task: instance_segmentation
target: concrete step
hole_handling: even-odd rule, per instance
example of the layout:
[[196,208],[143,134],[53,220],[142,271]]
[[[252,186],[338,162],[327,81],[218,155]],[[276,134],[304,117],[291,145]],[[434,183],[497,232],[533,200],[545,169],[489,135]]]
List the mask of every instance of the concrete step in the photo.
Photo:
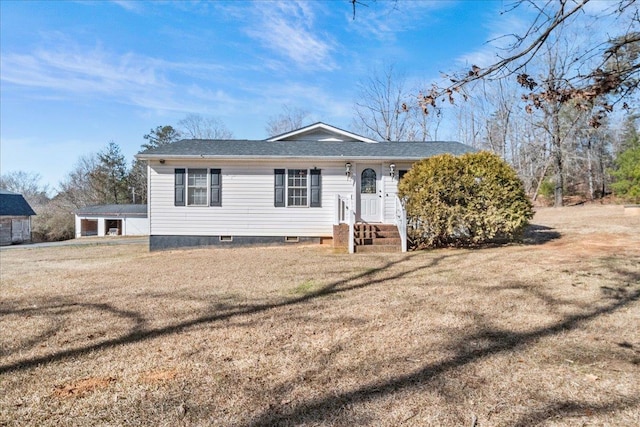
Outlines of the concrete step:
[[401,252],[401,248],[400,245],[364,245],[360,246],[354,246],[354,253],[388,253]]

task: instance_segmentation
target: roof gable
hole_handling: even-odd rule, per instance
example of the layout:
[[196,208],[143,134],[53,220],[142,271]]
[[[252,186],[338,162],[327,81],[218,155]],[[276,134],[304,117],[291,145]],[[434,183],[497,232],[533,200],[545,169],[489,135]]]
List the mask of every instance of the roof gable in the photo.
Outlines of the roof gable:
[[338,128],[318,121],[317,123],[295,130],[279,135],[274,136],[268,139],[269,142],[282,141],[321,141],[325,142],[332,141],[338,142],[349,141],[355,141],[371,143],[376,143],[376,141],[370,139]]
[[0,190],[0,215],[5,216],[26,216],[37,215],[21,194],[11,192],[4,190]]

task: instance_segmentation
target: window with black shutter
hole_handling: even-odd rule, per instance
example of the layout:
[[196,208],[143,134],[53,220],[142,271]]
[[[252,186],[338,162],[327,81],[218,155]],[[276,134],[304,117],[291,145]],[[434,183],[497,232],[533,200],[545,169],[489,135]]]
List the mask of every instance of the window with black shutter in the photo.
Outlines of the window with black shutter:
[[274,207],[321,207],[322,182],[321,181],[321,170],[317,169],[274,169]]
[[210,169],[210,206],[222,206],[221,195],[221,169]]
[[285,207],[285,169],[274,169],[274,207]]
[[175,172],[174,196],[174,202],[175,206],[185,206],[185,169],[175,169],[174,174]]
[[310,192],[311,196],[310,203],[310,207],[321,207],[321,170],[317,169],[312,169],[310,172],[311,179],[310,182]]

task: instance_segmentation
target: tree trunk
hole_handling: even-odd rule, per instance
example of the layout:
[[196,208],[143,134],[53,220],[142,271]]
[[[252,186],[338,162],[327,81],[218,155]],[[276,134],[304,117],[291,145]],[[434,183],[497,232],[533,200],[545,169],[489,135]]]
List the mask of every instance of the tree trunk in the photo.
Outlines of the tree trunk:
[[552,107],[551,114],[552,145],[555,171],[554,207],[563,207],[563,198],[564,178],[562,145],[562,141],[560,125],[560,105],[557,104]]

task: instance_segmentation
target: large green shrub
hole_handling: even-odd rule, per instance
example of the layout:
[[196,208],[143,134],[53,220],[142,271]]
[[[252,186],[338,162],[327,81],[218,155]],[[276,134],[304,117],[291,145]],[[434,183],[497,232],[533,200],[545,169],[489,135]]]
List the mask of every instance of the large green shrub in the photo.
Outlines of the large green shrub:
[[512,168],[498,156],[487,152],[478,152],[456,157],[447,154],[432,157],[418,161],[399,183],[399,196],[405,200],[409,227],[408,233],[414,247],[419,248],[446,246],[468,246],[514,239],[521,233],[533,215],[532,205],[525,193],[522,182]]

